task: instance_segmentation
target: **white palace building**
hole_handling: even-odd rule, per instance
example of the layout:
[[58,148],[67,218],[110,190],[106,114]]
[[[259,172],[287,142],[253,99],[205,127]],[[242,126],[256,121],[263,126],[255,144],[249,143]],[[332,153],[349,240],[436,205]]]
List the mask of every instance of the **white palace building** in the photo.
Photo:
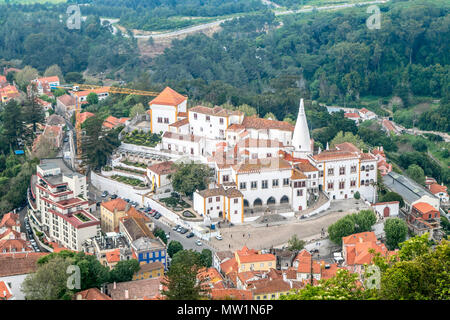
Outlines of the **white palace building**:
[[245,213],[262,211],[270,209],[298,212],[305,210],[317,200],[320,194],[332,200],[352,198],[357,191],[367,201],[373,201],[377,176],[377,159],[371,152],[366,153],[349,143],[342,143],[332,148],[314,153],[314,142],[310,137],[303,100],[300,101],[299,110],[295,126],[285,122],[245,115],[239,111],[234,111],[218,107],[211,108],[199,106],[188,109],[186,97],[167,87],[161,94],[150,102],[151,132],[162,133],[162,141],[158,147],[161,151],[188,156],[207,164],[215,169],[215,185],[209,189],[195,192],[193,200],[194,210],[206,217],[213,219],[222,218],[234,223],[243,223]]

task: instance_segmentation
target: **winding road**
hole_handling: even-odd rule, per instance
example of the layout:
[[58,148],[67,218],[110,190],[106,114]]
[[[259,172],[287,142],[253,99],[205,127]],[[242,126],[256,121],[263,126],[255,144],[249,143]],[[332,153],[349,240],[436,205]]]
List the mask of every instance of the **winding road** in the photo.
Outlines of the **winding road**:
[[[146,35],[134,35],[134,38],[141,39],[147,39],[151,37],[154,39],[161,39],[175,37],[186,34],[189,34],[212,28],[218,26],[224,22],[234,19],[235,17],[218,20],[211,22],[193,26],[177,30],[165,32]],[[275,16],[283,15],[303,13],[313,12],[315,10],[319,11],[330,10],[342,9],[354,7],[359,6],[371,5],[376,4],[383,4],[388,2],[391,0],[376,0],[372,1],[368,1],[353,3],[342,4],[319,7],[314,7],[296,10],[274,11]],[[113,33],[114,35],[117,31],[116,27],[112,25],[120,20],[118,19],[111,19],[101,18],[101,21],[109,21],[113,28]],[[269,6],[274,6],[276,9],[281,7],[272,2],[267,0],[260,0],[265,4]],[[129,35],[124,34],[125,37]]]

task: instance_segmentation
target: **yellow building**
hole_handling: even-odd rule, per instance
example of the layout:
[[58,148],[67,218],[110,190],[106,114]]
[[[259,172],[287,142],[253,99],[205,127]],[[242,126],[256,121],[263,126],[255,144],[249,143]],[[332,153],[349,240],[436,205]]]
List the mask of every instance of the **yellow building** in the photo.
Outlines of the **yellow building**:
[[248,249],[245,245],[242,250],[235,251],[235,257],[238,267],[238,272],[253,271],[268,271],[272,268],[276,269],[276,259],[275,255],[271,254],[263,254],[253,249]]
[[101,203],[101,228],[103,232],[114,232],[118,225],[119,218],[125,215],[126,210],[130,207],[127,208],[128,203],[124,200],[120,198],[116,198],[116,199],[108,201]]
[[290,282],[287,282],[282,279],[262,279],[249,284],[247,288],[252,291],[254,300],[275,300],[279,299],[283,295],[287,295],[291,289],[297,289],[301,287],[296,284],[291,286]]
[[164,266],[161,262],[157,261],[158,262],[145,263],[141,263],[140,270],[136,272],[133,276],[133,280],[141,280],[145,279],[161,277],[164,276]]

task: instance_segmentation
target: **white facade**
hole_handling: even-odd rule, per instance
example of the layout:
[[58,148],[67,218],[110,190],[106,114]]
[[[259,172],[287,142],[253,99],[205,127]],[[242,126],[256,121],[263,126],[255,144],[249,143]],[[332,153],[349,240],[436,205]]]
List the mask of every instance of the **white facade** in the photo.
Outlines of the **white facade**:
[[292,145],[294,148],[294,156],[301,158],[306,158],[307,156],[312,154],[311,142],[306,116],[304,109],[304,104],[303,99],[301,99],[299,109],[298,115],[293,135],[292,141]]
[[372,205],[372,208],[380,215],[378,216],[386,218],[389,217],[397,217],[399,212],[399,201],[394,201],[390,202],[386,202],[376,203]]
[[171,132],[165,132],[162,137],[161,145],[163,150],[168,150],[169,152],[173,152],[193,156],[198,156],[202,155],[204,140],[201,138],[196,136],[183,134],[179,134]]

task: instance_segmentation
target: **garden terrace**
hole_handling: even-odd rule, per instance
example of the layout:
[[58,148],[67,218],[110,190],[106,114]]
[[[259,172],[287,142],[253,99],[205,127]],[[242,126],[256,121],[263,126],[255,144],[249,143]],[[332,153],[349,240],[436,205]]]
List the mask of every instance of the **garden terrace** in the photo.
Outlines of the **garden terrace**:
[[152,133],[145,133],[141,131],[135,130],[123,137],[122,141],[126,143],[137,145],[139,145],[149,147],[155,147],[160,141],[161,143],[161,135]]

